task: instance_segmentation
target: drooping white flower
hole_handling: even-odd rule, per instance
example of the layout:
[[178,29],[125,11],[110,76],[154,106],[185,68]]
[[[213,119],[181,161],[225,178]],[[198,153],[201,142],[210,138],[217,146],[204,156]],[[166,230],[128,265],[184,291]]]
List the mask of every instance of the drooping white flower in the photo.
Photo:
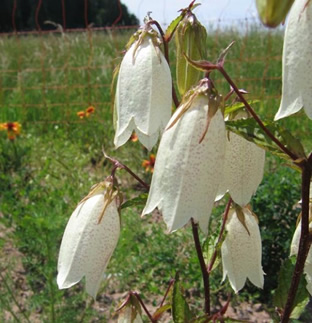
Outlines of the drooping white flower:
[[275,116],[275,120],[281,119],[297,112],[303,107],[308,117],[312,120],[312,95],[311,97],[312,86],[312,2],[305,0],[296,0],[291,8],[285,33],[283,54],[282,97],[280,108]]
[[[227,191],[235,203],[243,207],[248,204],[252,196],[256,191],[263,178],[265,159],[265,151],[253,143],[248,141],[242,137],[232,132],[229,132],[226,141],[225,157],[222,180],[221,180],[216,200],[218,200],[222,198]],[[242,118],[242,114],[239,114],[236,119]]]
[[230,284],[233,289],[236,293],[244,287],[247,277],[256,287],[263,288],[264,276],[261,263],[262,253],[261,238],[257,220],[250,210],[246,208],[243,208],[236,211],[232,210],[230,211],[226,226],[227,234],[225,240],[221,246],[221,250],[223,270],[223,281],[228,276]]
[[87,293],[95,298],[101,282],[104,277],[104,271],[117,244],[120,232],[120,221],[116,203],[115,194],[112,190],[111,183],[107,182],[102,182],[83,199],[72,214],[67,224],[63,237],[59,254],[58,263],[58,267],[57,284],[60,289],[68,288],[76,284],[85,276]]
[[[157,207],[162,213],[170,233],[182,227],[192,218],[199,223],[201,230],[206,233],[208,229],[209,218],[221,176],[225,149],[225,126],[223,116],[219,108],[211,118],[208,131],[201,143],[199,143],[207,124],[207,116],[213,109],[208,103],[208,96],[204,94],[198,94],[195,99],[182,104],[176,111],[169,122],[169,128],[163,133],[157,153],[149,196],[143,214],[151,213]],[[189,103],[189,109],[176,121],[178,117]]]
[[146,34],[142,40],[141,38],[134,42],[126,53],[121,63],[117,83],[115,102],[115,107],[117,114],[117,124],[114,142],[116,149],[128,141],[133,131],[135,131],[141,143],[150,151],[156,143],[159,136],[169,121],[171,114],[172,92],[172,83],[170,69],[164,56],[152,37]]

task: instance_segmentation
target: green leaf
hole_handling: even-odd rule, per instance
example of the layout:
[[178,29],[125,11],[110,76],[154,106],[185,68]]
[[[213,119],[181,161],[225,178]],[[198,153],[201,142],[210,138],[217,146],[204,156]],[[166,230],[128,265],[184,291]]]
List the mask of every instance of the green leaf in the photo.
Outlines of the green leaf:
[[[225,108],[225,112],[224,115],[226,116],[243,108],[245,108],[245,106],[243,102],[237,102],[235,103],[230,105]],[[247,101],[249,105],[254,106],[255,104],[260,102],[260,100],[249,100]]]
[[138,196],[134,198],[127,201],[121,205],[121,209],[123,209],[129,207],[144,205],[145,205],[147,200],[148,195],[147,193],[143,193]]
[[185,14],[183,11],[180,15],[171,22],[166,31],[165,34],[164,38],[168,41],[172,38],[173,34],[175,31],[175,30],[183,18],[184,18]]
[[[262,148],[288,161],[291,160],[289,156],[280,150],[278,146],[274,143],[272,139],[265,134],[256,121],[252,117],[247,119],[243,119],[232,121],[226,121],[226,128],[231,131],[235,133],[256,144]],[[300,158],[306,158],[305,154],[304,149],[301,143],[297,138],[293,137],[291,133],[287,130],[283,128],[275,122],[267,123],[269,122],[264,122],[264,124],[277,139],[289,150],[295,154]]]
[[172,311],[173,321],[176,323],[185,323],[190,322],[193,316],[185,299],[183,293],[182,283],[179,280],[179,276],[177,272],[175,279],[175,280],[172,297]]
[[[279,308],[283,309],[286,305],[288,293],[290,286],[295,266],[295,261],[296,257],[291,257],[294,259],[288,259],[282,264],[279,275],[278,280],[278,287],[274,292],[273,301],[273,305]],[[306,281],[304,275],[302,275],[299,284],[297,293],[295,298],[291,316],[293,318],[298,318],[304,309],[309,300],[309,294],[306,288]]]
[[214,240],[211,236],[208,236],[204,243],[203,248],[203,254],[205,262],[206,263],[210,263],[210,262],[215,251],[217,248],[217,256],[214,263],[212,270],[216,269],[220,263],[221,261],[221,252],[220,254],[221,247],[223,240],[219,243],[217,243],[218,238],[216,236]]
[[153,319],[156,321],[160,319],[163,313],[171,309],[171,304],[166,304],[157,309],[155,313],[153,315]]

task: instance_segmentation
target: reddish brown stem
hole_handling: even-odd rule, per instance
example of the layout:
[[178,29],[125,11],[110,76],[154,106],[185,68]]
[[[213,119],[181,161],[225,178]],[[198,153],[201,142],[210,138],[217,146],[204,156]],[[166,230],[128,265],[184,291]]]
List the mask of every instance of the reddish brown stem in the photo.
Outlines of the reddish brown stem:
[[227,204],[224,214],[222,224],[218,238],[218,239],[214,252],[212,256],[208,267],[207,268],[208,273],[210,274],[210,272],[211,272],[216,259],[219,247],[220,242],[222,241],[222,237],[224,232],[226,223],[231,205],[232,203],[232,199],[230,198]]
[[205,314],[210,315],[210,290],[209,275],[207,271],[205,261],[203,255],[201,246],[199,238],[198,228],[198,224],[194,222],[193,218],[191,218],[193,237],[197,254],[200,264],[204,286],[205,301],[204,310],[205,310]]
[[217,68],[219,70],[226,80],[232,87],[236,94],[244,104],[246,108],[250,113],[259,125],[260,127],[271,140],[286,154],[294,161],[298,159],[298,156],[297,156],[289,150],[271,133],[258,116],[253,109],[246,100],[233,81],[224,69],[222,65],[218,63]]
[[296,263],[292,278],[290,289],[289,289],[287,301],[283,312],[281,322],[284,323],[289,322],[290,316],[293,309],[295,297],[297,292],[301,276],[302,276],[306,259],[311,245],[311,238],[309,234],[309,204],[310,186],[312,171],[312,153],[309,157],[309,159],[304,161],[301,166],[302,170],[302,184],[301,188],[302,204],[301,227],[301,233],[297,257]]
[[152,323],[156,323],[157,321],[153,319],[152,315],[150,313],[146,307],[143,301],[140,296],[137,292],[131,292],[133,296],[134,295],[137,298],[141,305],[147,315],[149,319]]
[[173,285],[175,281],[174,279],[171,279],[169,283],[169,285],[163,298],[159,306],[159,308],[162,307],[167,297],[169,292]]
[[111,157],[107,156],[103,149],[103,153],[106,159],[107,159],[112,163],[114,164],[114,167],[112,171],[112,173],[113,177],[117,169],[118,168],[126,170],[129,174],[133,177],[143,186],[144,186],[148,191],[150,186],[145,182],[137,175],[127,166],[119,161]]

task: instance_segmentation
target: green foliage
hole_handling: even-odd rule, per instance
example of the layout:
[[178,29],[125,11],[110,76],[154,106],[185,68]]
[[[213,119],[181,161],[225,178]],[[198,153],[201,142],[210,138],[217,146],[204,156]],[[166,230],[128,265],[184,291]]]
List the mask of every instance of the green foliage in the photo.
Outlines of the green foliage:
[[[282,310],[285,306],[287,301],[288,291],[290,287],[291,281],[295,266],[296,257],[293,257],[284,261],[280,270],[278,278],[278,286],[274,293],[273,300],[273,305],[281,309]],[[305,276],[301,276],[297,293],[294,301],[291,318],[298,319],[305,308],[305,307],[309,301],[309,294],[306,288],[306,281],[304,277]]]
[[273,289],[277,287],[277,276],[283,259],[287,259],[289,255],[291,239],[295,229],[296,220],[299,213],[295,206],[300,198],[300,174],[292,169],[281,167],[277,159],[271,159],[271,167],[272,171],[266,174],[258,189],[256,194],[252,201],[252,209],[259,219],[260,232],[261,230],[263,258],[262,262],[264,272],[266,273],[264,285],[264,289],[260,293],[259,300],[264,303],[269,304],[273,303],[271,294]]
[[172,296],[172,313],[173,321],[176,323],[186,323],[191,321],[193,317],[193,315],[185,299],[183,291],[182,284],[179,279],[178,273],[175,277],[175,281]]
[[[254,118],[250,118],[248,119],[244,119],[233,121],[227,121],[226,124],[227,129],[232,131],[250,141],[253,142],[262,148],[284,159],[289,161],[290,157],[282,151],[266,133],[262,130]],[[267,128],[287,149],[300,158],[305,158],[305,154],[304,149],[300,141],[291,134],[288,130],[284,129],[276,123],[272,122],[273,123],[264,123]]]

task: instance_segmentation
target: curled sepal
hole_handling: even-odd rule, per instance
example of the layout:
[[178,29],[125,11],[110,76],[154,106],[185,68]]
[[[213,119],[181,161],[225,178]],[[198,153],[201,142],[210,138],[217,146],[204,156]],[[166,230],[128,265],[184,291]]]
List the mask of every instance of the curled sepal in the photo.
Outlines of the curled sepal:
[[204,26],[199,22],[194,14],[189,10],[185,13],[184,17],[177,27],[175,35],[176,47],[176,68],[177,86],[180,94],[183,95],[193,86],[199,81],[201,75],[201,71],[191,65],[185,57],[188,57],[193,60],[203,60],[207,55],[207,32]]
[[141,314],[142,316],[142,310],[138,300],[137,299],[134,295],[130,293],[125,304],[123,304],[119,310],[118,323],[139,323],[143,322],[142,319]]
[[170,127],[163,133],[156,158],[149,196],[143,214],[151,213],[157,207],[162,213],[165,221],[170,232],[177,230],[187,224],[191,217],[199,224],[202,231],[207,233],[209,218],[222,173],[224,155],[225,151],[225,132],[223,116],[220,109],[216,110],[210,121],[209,128],[201,142],[199,142],[205,131],[210,108],[208,96],[209,91],[206,87],[207,92],[201,92],[191,95],[192,101],[187,101],[188,107],[182,114],[185,102],[177,109],[169,122]]
[[157,36],[152,33],[148,30],[142,32],[139,37],[130,47],[126,53],[121,63],[117,82],[115,100],[115,106],[117,118],[114,143],[117,148],[124,144],[130,137],[134,130],[140,141],[147,149],[151,150],[156,143],[160,134],[165,127],[171,115],[172,89],[171,73],[167,62],[159,47],[159,40]]
[[[263,288],[264,276],[261,263],[262,253],[261,248],[261,238],[257,220],[254,214],[247,208],[241,208],[238,206],[230,211],[226,226],[227,234],[221,248],[223,271],[223,281],[228,276],[230,284],[233,289],[236,293],[244,287],[247,277],[256,287]],[[240,216],[238,216],[237,210],[240,210]]]
[[312,74],[312,2],[309,0],[296,0],[291,8],[288,21],[285,32],[283,53],[282,66],[282,97],[279,109],[275,116],[275,120],[281,119],[297,112],[303,107],[308,117],[312,120],[312,98],[311,94]]
[[[245,206],[249,203],[252,196],[256,191],[263,178],[265,159],[265,150],[259,147],[255,144],[236,134],[231,132],[229,132],[227,136],[226,145],[224,167],[222,180],[221,180],[216,200],[218,200],[222,198],[227,191],[230,195],[232,197],[233,201],[241,206]],[[236,113],[235,120],[244,119],[248,116],[244,111],[240,111]]]
[[94,186],[86,197],[80,202],[71,216],[68,222],[63,236],[58,259],[58,267],[57,284],[60,289],[68,288],[76,284],[85,276],[86,280],[86,292],[95,298],[104,274],[104,271],[117,244],[120,232],[120,221],[116,198],[116,191],[113,190],[111,180],[109,179]]
[[294,1],[295,0],[256,0],[256,5],[260,19],[264,25],[272,28],[276,27],[283,21],[284,21]]

